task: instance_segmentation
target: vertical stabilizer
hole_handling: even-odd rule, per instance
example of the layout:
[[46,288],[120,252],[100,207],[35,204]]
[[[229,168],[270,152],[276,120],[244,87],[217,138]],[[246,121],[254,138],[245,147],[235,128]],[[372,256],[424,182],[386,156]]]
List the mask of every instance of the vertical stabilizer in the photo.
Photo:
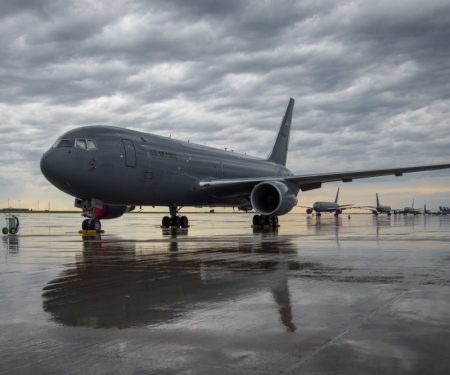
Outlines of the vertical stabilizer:
[[411,207],[414,209],[414,200],[413,198],[412,205]]
[[286,165],[287,154],[290,134],[291,124],[292,117],[294,104],[294,99],[290,98],[286,111],[282,120],[280,128],[274,145],[272,151],[269,156],[267,160],[281,165]]
[[378,193],[376,193],[376,202],[378,208],[380,205]]
[[338,203],[339,191],[340,187],[339,189],[338,187],[335,199],[335,201],[333,202]]

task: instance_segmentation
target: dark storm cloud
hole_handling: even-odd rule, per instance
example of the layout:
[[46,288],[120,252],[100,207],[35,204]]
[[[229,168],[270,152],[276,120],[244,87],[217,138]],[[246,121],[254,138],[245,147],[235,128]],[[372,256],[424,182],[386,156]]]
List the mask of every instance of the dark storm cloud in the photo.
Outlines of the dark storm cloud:
[[296,98],[289,164],[296,172],[350,169],[448,161],[450,90],[448,78],[450,74],[450,4],[446,1],[315,2],[311,1],[184,1],[178,0],[98,2],[94,1],[5,1],[0,3],[0,127],[2,134],[3,163],[8,164],[8,171],[0,172],[3,180],[14,166],[21,169],[20,183],[40,181],[39,156],[59,134],[75,126],[93,123],[105,123],[129,127],[262,156],[268,154],[289,97]]

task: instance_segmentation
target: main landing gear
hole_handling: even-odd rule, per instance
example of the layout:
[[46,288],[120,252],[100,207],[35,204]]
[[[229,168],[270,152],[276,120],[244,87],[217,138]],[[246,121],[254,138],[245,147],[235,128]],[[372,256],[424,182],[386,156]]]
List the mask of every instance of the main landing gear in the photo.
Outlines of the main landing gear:
[[252,221],[253,225],[252,225],[254,229],[275,229],[279,227],[278,221],[278,217],[273,215],[269,216],[263,215],[254,215]]
[[182,216],[178,215],[178,213],[181,208],[180,206],[179,209],[176,205],[172,205],[168,207],[170,211],[170,216],[164,216],[162,220],[162,228],[188,228],[189,226],[189,221],[187,216]]

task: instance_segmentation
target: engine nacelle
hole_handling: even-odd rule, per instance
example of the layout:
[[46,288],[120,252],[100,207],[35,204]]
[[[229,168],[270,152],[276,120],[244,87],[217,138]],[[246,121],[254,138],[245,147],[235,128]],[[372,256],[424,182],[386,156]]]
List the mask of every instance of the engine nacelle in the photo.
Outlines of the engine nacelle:
[[267,216],[276,215],[282,215],[288,213],[297,204],[297,200],[296,196],[298,192],[298,188],[294,184],[277,181],[269,181],[265,182],[262,182],[254,187],[251,193],[251,203],[254,209],[259,213]]
[[96,220],[107,219],[112,219],[117,218],[123,215],[124,213],[132,211],[135,209],[135,206],[129,206],[131,205],[124,206],[120,206],[104,204],[101,207],[93,209],[93,215]]
[[339,208],[335,210],[335,216],[337,216],[343,213],[343,210]]

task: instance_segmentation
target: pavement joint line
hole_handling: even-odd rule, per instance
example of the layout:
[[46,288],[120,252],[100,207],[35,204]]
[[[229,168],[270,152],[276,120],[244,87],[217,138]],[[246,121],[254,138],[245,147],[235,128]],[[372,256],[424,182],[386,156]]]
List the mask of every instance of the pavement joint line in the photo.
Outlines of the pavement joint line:
[[284,370],[285,373],[294,372],[303,366],[317,355],[342,338],[349,333],[360,327],[371,319],[375,315],[400,298],[412,289],[417,284],[410,284],[402,291],[397,294],[380,306],[367,314],[364,315],[357,319],[355,323],[346,329],[342,332],[327,341],[318,348],[311,353],[306,355],[306,356],[293,366],[292,366]]

